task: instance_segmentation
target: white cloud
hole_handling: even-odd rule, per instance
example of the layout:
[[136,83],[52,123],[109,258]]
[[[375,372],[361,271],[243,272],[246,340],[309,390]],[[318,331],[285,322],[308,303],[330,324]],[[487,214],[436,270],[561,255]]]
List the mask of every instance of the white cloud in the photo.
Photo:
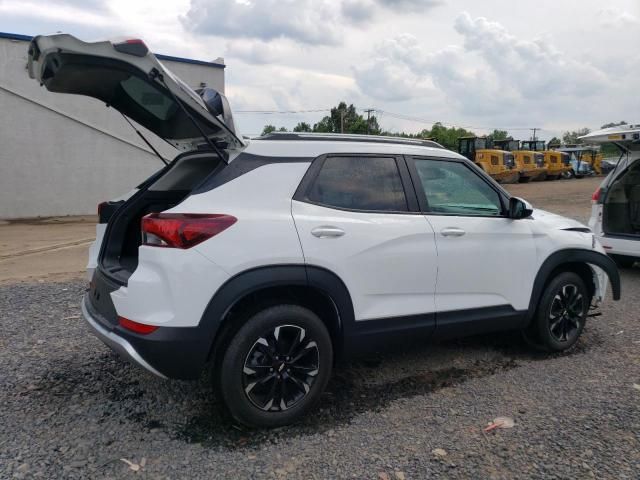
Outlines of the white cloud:
[[628,12],[615,8],[605,8],[598,11],[598,16],[600,19],[600,25],[607,27],[614,27],[623,28],[627,27],[640,26],[640,19],[636,16]]
[[463,13],[455,20],[455,30],[464,37],[464,46],[467,52],[476,52],[500,79],[501,83],[514,86],[524,98],[546,95],[551,91],[556,95],[564,95],[585,97],[598,92],[604,87],[606,80],[604,73],[588,63],[580,62],[561,52],[553,45],[541,39],[529,40],[521,40],[510,33],[500,24],[481,17],[473,19],[468,13]]
[[433,7],[442,5],[446,2],[443,0],[376,0],[379,4],[387,7],[390,9],[394,9],[403,12],[422,12]]
[[326,0],[254,0],[250,1],[224,0],[192,0],[190,8],[182,22],[185,28],[196,33],[219,36],[255,38],[267,41],[280,38],[290,38],[306,44],[332,45],[340,43],[340,4]]
[[424,12],[431,8],[443,4],[443,0],[191,0],[190,8],[181,21],[186,30],[201,34],[232,37],[252,38],[267,41],[282,38],[287,38],[310,45],[338,45],[343,43],[343,38],[349,27],[362,26],[369,23],[378,16],[378,11],[391,12],[401,15],[411,12]]
[[377,45],[373,53],[371,60],[353,68],[356,81],[364,93],[374,98],[390,101],[402,101],[426,96],[435,93],[429,78],[424,75],[426,58],[417,39],[409,34],[402,34],[393,38],[385,39]]
[[455,21],[455,29],[463,38],[463,46],[449,46],[430,53],[413,34],[401,34],[380,42],[373,52],[373,59],[364,65],[354,69],[356,81],[364,93],[380,100],[417,100],[439,96],[448,104],[468,114],[493,115],[518,108],[534,110],[567,97],[587,101],[588,97],[602,91],[606,83],[606,75],[597,68],[587,63],[575,61],[544,40],[522,40],[511,34],[500,24],[481,17],[475,19],[463,12]]
[[374,16],[376,7],[374,0],[343,0],[341,6],[341,13],[346,19],[356,24],[361,24],[371,20]]
[[[504,8],[504,0],[459,0],[455,2],[430,0],[138,0],[0,0],[0,31],[30,34],[67,31],[87,40],[129,34],[144,38],[153,51],[207,61],[222,55],[227,59],[226,86],[234,109],[273,109],[277,110],[329,108],[341,100],[368,107],[461,125],[540,126],[558,129],[600,125],[611,120],[639,121],[640,97],[634,94],[640,72],[638,0],[617,0],[607,3],[597,0],[581,0],[579,10],[573,3],[554,0],[520,0],[515,8]],[[324,114],[290,115],[271,120],[261,115],[238,117],[244,131],[258,132],[267,121],[291,127],[301,119],[314,123]],[[383,118],[384,128],[417,129],[426,125],[395,123],[391,116]]]
[[248,63],[260,65],[263,64],[276,63],[286,58],[291,47],[283,44],[283,42],[278,40],[269,42],[257,40],[237,38],[229,40],[226,45],[225,57],[232,59],[236,58]]
[[[0,2],[0,15],[8,17],[13,15],[20,16],[29,16],[48,21],[53,25],[60,22],[71,22],[92,27],[105,27],[113,23],[113,18],[106,13],[103,8],[92,7],[92,3],[88,3],[91,9],[83,8],[81,1],[71,1],[67,2],[63,1],[44,4],[34,1],[6,0]],[[52,28],[49,33],[55,32],[60,29]]]

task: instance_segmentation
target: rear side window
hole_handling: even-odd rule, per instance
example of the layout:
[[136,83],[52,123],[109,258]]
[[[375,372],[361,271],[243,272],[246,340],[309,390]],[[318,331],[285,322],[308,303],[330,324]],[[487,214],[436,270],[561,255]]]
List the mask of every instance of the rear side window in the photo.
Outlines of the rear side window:
[[395,158],[391,157],[328,157],[324,161],[318,174],[313,182],[307,195],[309,201],[331,207],[356,210],[377,211],[408,211],[406,199],[400,175]]

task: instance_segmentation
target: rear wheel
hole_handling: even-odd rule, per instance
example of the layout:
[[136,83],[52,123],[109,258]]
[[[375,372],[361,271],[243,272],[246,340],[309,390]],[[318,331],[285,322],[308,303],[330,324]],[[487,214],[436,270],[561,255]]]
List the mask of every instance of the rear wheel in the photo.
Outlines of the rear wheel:
[[308,309],[295,305],[278,305],[263,310],[250,317],[231,339],[216,373],[218,390],[228,411],[240,423],[253,427],[276,427],[293,423],[305,415],[316,405],[329,379],[333,361],[333,351],[329,333],[320,318]]
[[554,277],[544,290],[534,318],[531,325],[527,331],[527,338],[537,346],[547,351],[556,352],[567,350],[576,343],[584,328],[591,299],[583,280],[576,274],[572,272],[564,272]]
[[611,255],[611,256],[619,268],[632,268],[634,264],[637,260],[635,257],[620,255]]

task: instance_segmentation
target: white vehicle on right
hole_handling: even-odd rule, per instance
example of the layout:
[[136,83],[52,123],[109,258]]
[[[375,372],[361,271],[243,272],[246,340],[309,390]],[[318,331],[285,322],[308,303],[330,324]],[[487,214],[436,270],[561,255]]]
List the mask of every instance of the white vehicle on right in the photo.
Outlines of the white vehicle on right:
[[636,262],[640,262],[640,125],[623,125],[592,132],[580,138],[587,143],[612,143],[620,149],[620,158],[614,170],[612,170],[592,196],[592,214],[589,222],[589,226],[609,255],[615,260],[619,267],[631,268]]

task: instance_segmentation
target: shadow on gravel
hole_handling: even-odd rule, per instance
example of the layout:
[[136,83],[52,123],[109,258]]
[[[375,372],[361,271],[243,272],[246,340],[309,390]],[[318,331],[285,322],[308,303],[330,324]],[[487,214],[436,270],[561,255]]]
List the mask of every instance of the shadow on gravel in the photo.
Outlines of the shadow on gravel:
[[591,349],[603,345],[603,340],[598,331],[591,326],[589,322],[600,321],[597,319],[593,320],[589,320],[575,346],[566,351],[557,353],[552,353],[537,350],[533,347],[526,344],[522,338],[520,332],[509,332],[491,335],[491,334],[468,337],[450,341],[441,345],[446,346],[455,346],[461,349],[466,349],[479,348],[483,346],[498,352],[510,358],[515,361],[547,361],[554,358],[558,358],[584,354],[588,353]]
[[190,443],[200,443],[208,447],[244,448],[271,443],[278,443],[279,438],[322,433],[348,423],[358,414],[370,411],[378,411],[387,407],[390,402],[397,399],[427,394],[443,388],[457,385],[471,378],[479,378],[516,367],[517,363],[510,358],[497,361],[477,361],[467,368],[446,368],[404,377],[387,383],[368,383],[362,378],[369,375],[374,379],[376,367],[389,359],[385,356],[376,360],[365,361],[336,368],[320,403],[320,408],[306,419],[292,426],[271,430],[252,430],[233,424],[231,419],[221,413],[220,407],[212,402],[203,406],[203,411],[189,420],[178,432],[178,437]]
[[[204,378],[197,382],[161,382],[153,378],[141,380],[138,370],[110,353],[100,355],[85,363],[70,363],[48,371],[28,395],[40,396],[41,406],[68,408],[67,401],[68,397],[76,397],[87,403],[102,403],[97,423],[127,420],[143,427],[146,431],[158,430],[189,443],[199,443],[208,448],[240,449],[278,443],[281,439],[323,433],[348,423],[360,413],[384,410],[393,400],[431,393],[444,388],[458,385],[470,379],[485,377],[517,367],[523,362],[550,359],[568,355],[583,354],[601,341],[592,328],[570,352],[554,355],[533,352],[520,341],[519,335],[507,334],[480,336],[370,356],[348,364],[337,366],[317,410],[298,424],[273,430],[251,430],[235,424],[222,410],[213,395],[208,381]],[[432,350],[433,355],[442,355],[450,359],[443,365],[452,365],[451,358],[457,358],[456,366],[430,368],[428,363],[416,364],[414,354],[424,353],[426,348]],[[174,403],[176,417],[187,419],[183,425],[176,425],[175,420],[167,423],[158,405],[170,399],[188,399],[184,404]],[[416,371],[418,374],[384,379],[380,371],[396,373]],[[127,414],[123,416],[119,404],[127,404]]]

